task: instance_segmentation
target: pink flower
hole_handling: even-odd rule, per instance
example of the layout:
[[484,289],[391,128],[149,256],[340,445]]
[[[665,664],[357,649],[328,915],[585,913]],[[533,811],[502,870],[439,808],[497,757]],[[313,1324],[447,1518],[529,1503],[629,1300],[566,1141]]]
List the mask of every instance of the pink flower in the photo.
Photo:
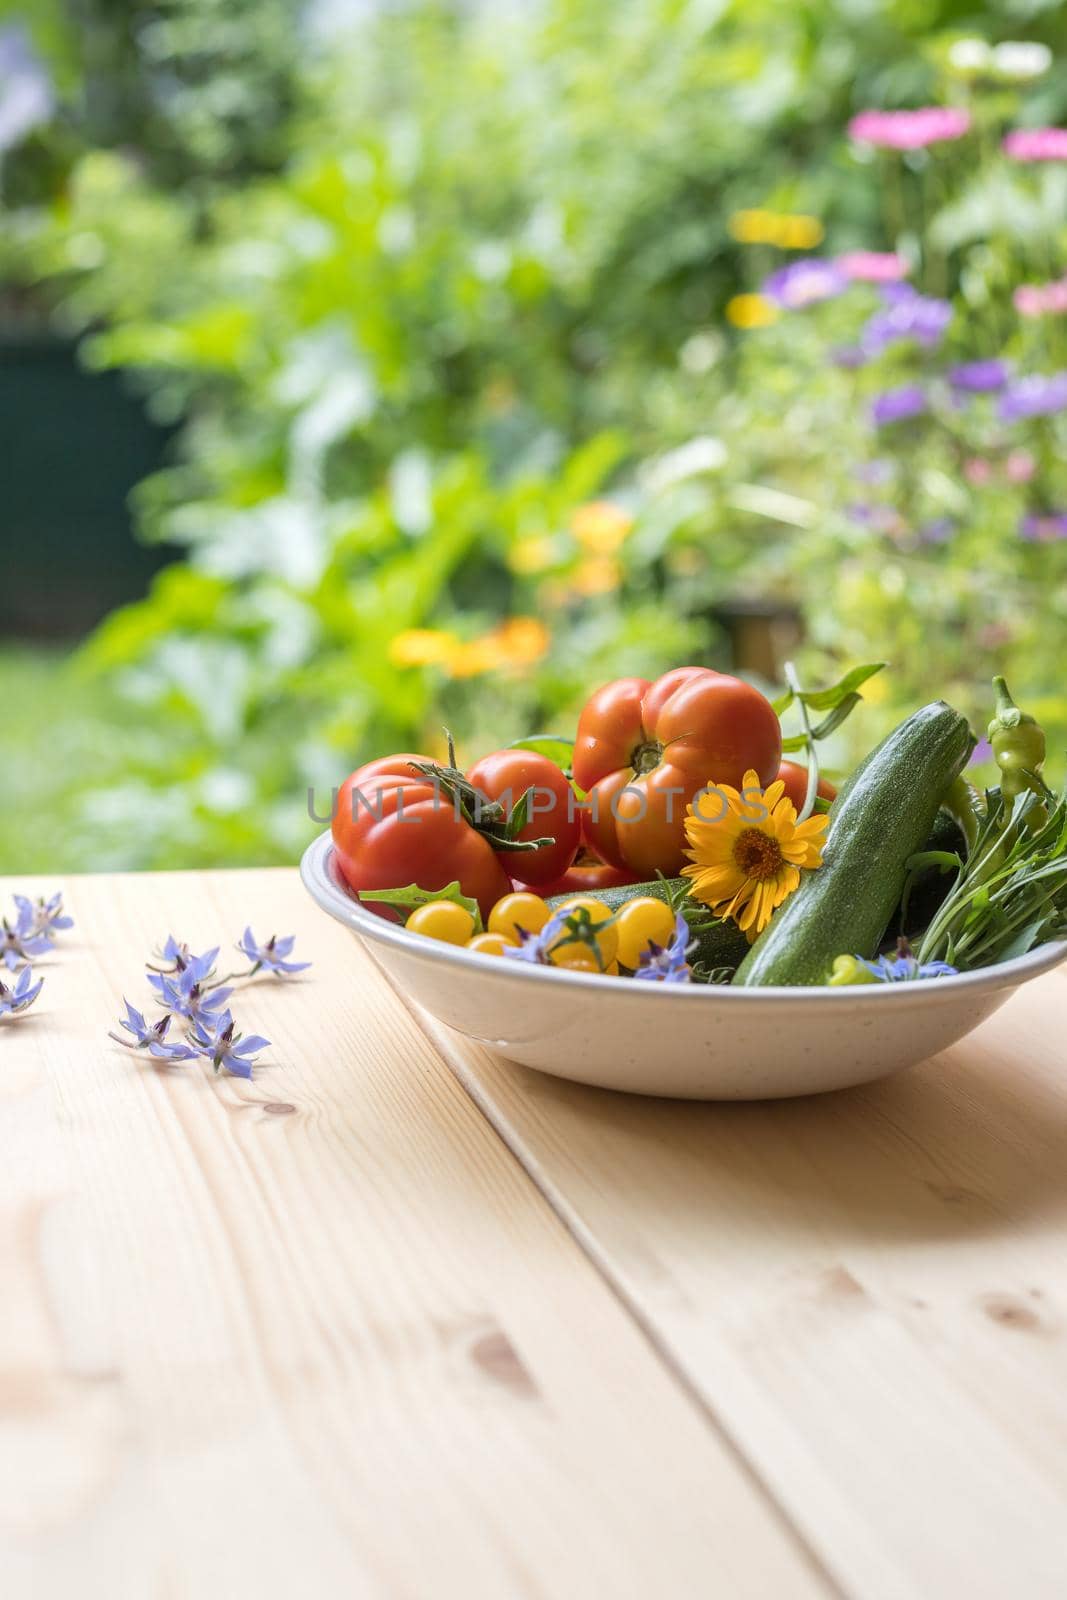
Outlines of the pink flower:
[[969,111],[959,108],[933,106],[914,110],[885,111],[871,110],[860,113],[849,122],[848,131],[852,139],[882,148],[905,150],[924,148],[935,143],[960,139],[970,130],[972,120]]
[[897,281],[907,276],[909,269],[907,262],[900,256],[893,252],[854,251],[837,257],[836,264],[848,279],[876,283]]
[[1067,312],[1067,278],[1040,285],[1025,284],[1017,287],[1013,294],[1013,304],[1020,315],[1031,318],[1051,313]]
[[1017,129],[1008,133],[1003,140],[1002,148],[1011,159],[1022,162],[1034,162],[1067,160],[1067,129],[1050,127],[1045,128]]
[[1005,475],[1011,483],[1025,483],[1032,479],[1036,470],[1036,460],[1027,450],[1014,450],[1009,453],[1004,462]]
[[992,466],[988,458],[974,457],[964,461],[964,475],[973,486],[982,486],[987,484],[991,481],[993,474]]

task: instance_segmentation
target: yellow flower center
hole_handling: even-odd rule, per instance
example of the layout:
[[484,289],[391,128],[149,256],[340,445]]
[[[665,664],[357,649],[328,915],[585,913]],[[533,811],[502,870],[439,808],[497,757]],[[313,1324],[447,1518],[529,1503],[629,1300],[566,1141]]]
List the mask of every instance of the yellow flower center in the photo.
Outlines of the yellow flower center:
[[774,878],[784,864],[784,859],[777,839],[755,827],[745,829],[738,834],[733,847],[734,861],[746,877],[761,882]]

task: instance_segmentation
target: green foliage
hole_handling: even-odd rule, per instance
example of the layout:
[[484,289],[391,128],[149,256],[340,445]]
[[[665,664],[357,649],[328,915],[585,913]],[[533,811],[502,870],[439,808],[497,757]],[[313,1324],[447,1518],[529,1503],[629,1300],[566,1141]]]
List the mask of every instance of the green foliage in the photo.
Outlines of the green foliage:
[[[716,621],[723,604],[757,597],[805,612],[804,682],[833,682],[852,662],[885,655],[892,669],[864,689],[882,720],[938,692],[974,708],[994,657],[1029,696],[1052,683],[1049,641],[1063,584],[1057,548],[1018,545],[1018,486],[978,503],[960,468],[975,441],[951,428],[918,432],[901,457],[906,537],[888,540],[849,519],[856,466],[876,453],[862,402],[867,379],[832,366],[827,348],[853,337],[867,292],[739,337],[721,310],[784,257],[734,240],[729,216],[749,206],[816,213],[838,249],[902,244],[958,288],[968,319],[986,304],[1010,318],[1010,288],[1032,264],[1014,251],[1057,247],[1059,190],[1015,178],[988,152],[915,216],[922,162],[904,165],[901,217],[882,218],[887,186],[847,153],[841,129],[856,108],[936,98],[958,7],[901,0],[870,9],[832,0],[559,0],[531,7],[392,6],[347,37],[295,30],[289,5],[148,0],[122,49],[150,50],[180,89],[156,104],[150,63],[104,69],[108,82],[135,84],[122,115],[135,138],[93,132],[49,211],[23,211],[8,236],[9,272],[43,281],[89,362],[129,371],[156,417],[182,426],[175,461],[137,490],[141,533],[185,551],[144,602],[112,615],[89,646],[84,665],[124,698],[123,734],[79,815],[84,836],[140,865],[290,859],[312,832],[305,793],[324,797],[357,761],[397,746],[442,753],[441,725],[455,730],[462,758],[544,726],[567,733],[585,690],[612,675],[728,656]],[[951,545],[921,544],[915,528],[944,514],[959,526]],[[849,722],[847,738],[870,744],[878,730],[867,713]],[[69,77],[87,84],[89,68],[68,39]],[[988,7],[988,31],[1012,30],[1011,11]],[[1067,706],[1042,716],[1067,731]],[[1016,328],[1016,359],[1034,357]]]

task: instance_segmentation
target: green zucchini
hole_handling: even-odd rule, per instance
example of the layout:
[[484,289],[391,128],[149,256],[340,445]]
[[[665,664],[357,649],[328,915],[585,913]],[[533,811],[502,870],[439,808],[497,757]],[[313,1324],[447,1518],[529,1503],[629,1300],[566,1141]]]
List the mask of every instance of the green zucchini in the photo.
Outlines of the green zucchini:
[[824,984],[834,958],[843,953],[873,958],[902,895],[908,859],[922,849],[931,832],[943,794],[964,766],[975,742],[965,719],[941,700],[920,709],[888,735],[848,779],[831,808],[829,832],[822,867],[804,875],[801,885],[778,911],[735,973],[734,983],[743,986],[803,986]]
[[[713,917],[706,907],[695,901],[686,901],[681,908],[691,925],[696,947],[690,959],[710,971],[723,968],[735,970],[750,948],[746,936],[733,921],[722,921]],[[670,903],[672,893],[676,896],[680,885],[688,894],[688,879],[661,879],[629,885],[580,892],[604,903],[614,912],[632,899],[648,896]],[[554,910],[570,895],[549,897],[547,904]]]

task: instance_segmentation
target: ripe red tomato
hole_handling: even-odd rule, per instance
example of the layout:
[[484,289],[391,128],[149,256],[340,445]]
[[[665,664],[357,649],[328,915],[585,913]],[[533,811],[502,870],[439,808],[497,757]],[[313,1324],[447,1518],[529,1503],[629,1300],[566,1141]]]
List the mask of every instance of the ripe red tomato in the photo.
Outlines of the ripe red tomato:
[[625,678],[606,685],[594,694],[581,713],[574,753],[574,780],[587,794],[586,836],[599,856],[646,879],[658,870],[674,876],[684,863],[686,805],[707,785],[722,783],[741,789],[747,770],[755,770],[762,786],[769,784],[778,773],[781,756],[781,728],[770,702],[752,686],[736,678],[705,669],[686,667],[674,669],[653,683],[640,678]]
[[[806,799],[808,771],[806,767],[789,760],[782,760],[777,776],[785,785],[785,794],[792,802],[797,811],[801,810]],[[836,797],[837,791],[835,785],[827,779],[820,777],[817,792],[818,796],[832,802]]]
[[[347,882],[355,890],[390,889],[415,884],[432,892],[458,879],[462,892],[476,899],[485,919],[498,899],[512,890],[509,876],[486,838],[467,823],[433,781],[413,770],[412,763],[427,763],[427,757],[403,753],[370,762],[352,774],[340,789],[332,830],[338,865]],[[393,913],[372,903],[369,908],[387,917]]]
[[468,770],[467,778],[479,793],[501,803],[508,818],[526,790],[531,790],[527,823],[517,834],[519,841],[547,837],[554,842],[534,851],[497,852],[504,866],[531,887],[550,882],[565,872],[573,860],[580,844],[581,816],[571,785],[559,766],[539,753],[515,749],[502,749],[479,760]]

